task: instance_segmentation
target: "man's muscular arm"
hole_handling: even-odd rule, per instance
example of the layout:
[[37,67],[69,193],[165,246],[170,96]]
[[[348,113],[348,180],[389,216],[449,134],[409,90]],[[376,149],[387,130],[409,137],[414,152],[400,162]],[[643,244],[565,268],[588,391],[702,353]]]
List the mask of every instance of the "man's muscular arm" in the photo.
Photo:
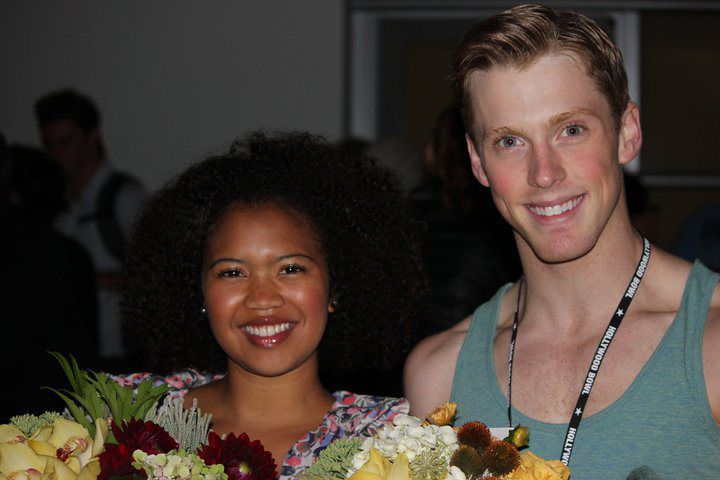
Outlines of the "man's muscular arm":
[[449,400],[450,396],[457,358],[471,320],[467,318],[450,329],[425,339],[414,348],[407,360],[404,371],[404,392],[406,397],[410,402],[411,414],[420,418],[424,418],[434,409]]
[[703,339],[703,367],[709,401],[712,412],[716,421],[720,426],[720,286],[717,286],[713,297],[705,328]]

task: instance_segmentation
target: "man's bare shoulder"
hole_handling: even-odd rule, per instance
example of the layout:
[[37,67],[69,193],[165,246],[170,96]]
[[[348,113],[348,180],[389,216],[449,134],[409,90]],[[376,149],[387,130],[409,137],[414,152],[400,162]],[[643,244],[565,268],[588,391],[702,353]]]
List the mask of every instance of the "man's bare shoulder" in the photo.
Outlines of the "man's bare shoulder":
[[711,301],[703,337],[703,366],[709,402],[716,421],[720,424],[720,369],[717,367],[720,366],[720,284],[715,287],[714,294]]
[[449,399],[454,375],[455,365],[462,345],[470,325],[471,317],[468,317],[447,330],[424,339],[414,348],[409,356],[405,365],[404,377],[405,395],[411,403],[411,413],[424,418],[431,410]]
[[419,343],[412,351],[406,363],[406,369],[415,367],[424,368],[428,362],[443,362],[452,361],[453,365],[457,358],[458,353],[468,331],[472,317],[468,317],[449,329],[426,338]]

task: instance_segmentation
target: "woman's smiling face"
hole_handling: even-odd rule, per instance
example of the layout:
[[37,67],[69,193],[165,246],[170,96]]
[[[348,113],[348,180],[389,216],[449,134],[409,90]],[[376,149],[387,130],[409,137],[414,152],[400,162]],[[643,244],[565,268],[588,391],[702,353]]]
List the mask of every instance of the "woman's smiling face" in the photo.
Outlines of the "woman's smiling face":
[[207,313],[213,333],[229,360],[251,373],[263,376],[279,376],[307,365],[315,366],[316,352],[326,326],[329,300],[329,274],[322,247],[307,220],[293,210],[272,204],[263,204],[255,206],[239,206],[230,208],[219,220],[208,239],[205,251],[203,270],[203,291]]

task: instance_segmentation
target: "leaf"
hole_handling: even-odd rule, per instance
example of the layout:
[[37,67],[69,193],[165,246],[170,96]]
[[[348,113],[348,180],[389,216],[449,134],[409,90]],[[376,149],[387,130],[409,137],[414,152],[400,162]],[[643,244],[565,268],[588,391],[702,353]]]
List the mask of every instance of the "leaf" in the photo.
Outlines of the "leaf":
[[94,437],[95,433],[95,425],[89,421],[82,410],[75,403],[72,399],[63,393],[55,389],[48,387],[43,387],[52,391],[62,398],[65,402],[68,408],[73,416],[77,422],[87,429],[91,436]]

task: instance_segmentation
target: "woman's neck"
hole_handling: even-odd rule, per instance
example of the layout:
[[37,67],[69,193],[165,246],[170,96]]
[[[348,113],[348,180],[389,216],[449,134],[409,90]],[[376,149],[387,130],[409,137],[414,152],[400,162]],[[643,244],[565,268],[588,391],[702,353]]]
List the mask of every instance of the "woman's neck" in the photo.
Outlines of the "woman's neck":
[[249,372],[232,361],[228,361],[228,373],[219,386],[218,394],[224,418],[232,418],[234,423],[245,426],[245,429],[254,429],[254,425],[262,425],[262,430],[272,430],[319,420],[331,407],[334,399],[321,383],[318,375],[317,358],[314,356],[301,366],[282,375],[271,377],[265,377]]

